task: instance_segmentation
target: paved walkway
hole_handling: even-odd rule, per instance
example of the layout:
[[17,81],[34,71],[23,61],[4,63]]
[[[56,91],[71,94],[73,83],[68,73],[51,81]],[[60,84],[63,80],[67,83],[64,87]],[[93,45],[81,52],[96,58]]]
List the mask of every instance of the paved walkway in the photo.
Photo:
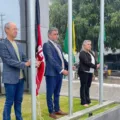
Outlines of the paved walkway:
[[[120,102],[120,84],[117,82],[111,84],[109,83],[104,83],[103,92],[104,93],[103,98],[105,100],[110,100]],[[90,95],[92,99],[99,99],[99,82],[97,81],[93,81],[91,87],[90,91]],[[75,97],[79,97],[80,95],[79,88],[80,90],[80,84],[79,80],[73,80],[73,96]],[[68,80],[63,80],[62,90],[61,91],[61,95],[67,95],[68,97]],[[119,79],[118,81],[120,81]]]

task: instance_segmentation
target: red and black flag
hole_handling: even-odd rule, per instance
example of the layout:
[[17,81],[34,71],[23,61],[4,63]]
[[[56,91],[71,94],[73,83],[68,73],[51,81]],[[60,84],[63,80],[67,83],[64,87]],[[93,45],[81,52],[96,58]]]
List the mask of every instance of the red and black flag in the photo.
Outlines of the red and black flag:
[[45,65],[43,52],[42,47],[42,41],[41,34],[40,19],[40,7],[39,0],[36,0],[36,6],[35,7],[36,11],[35,9],[36,15],[36,26],[35,27],[36,31],[35,29],[36,39],[36,59],[39,61],[41,61],[41,63],[39,67],[38,69],[37,67],[36,81],[36,97],[38,95],[40,87],[40,85],[44,75]]

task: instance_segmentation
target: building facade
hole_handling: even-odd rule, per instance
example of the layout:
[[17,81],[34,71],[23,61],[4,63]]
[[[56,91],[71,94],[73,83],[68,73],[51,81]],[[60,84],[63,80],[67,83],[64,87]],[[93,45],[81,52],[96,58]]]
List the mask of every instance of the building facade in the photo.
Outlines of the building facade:
[[[27,32],[29,28],[28,24],[27,26],[27,21],[29,21],[27,15],[28,11],[27,10],[27,0],[21,0],[20,6],[21,5],[20,13],[21,17],[20,16],[21,26],[21,40],[22,40],[25,47],[25,51],[29,58],[30,54],[30,52],[29,52],[31,48],[30,47],[30,42],[28,38],[29,33]],[[47,34],[49,27],[49,0],[39,0],[40,6],[40,16],[41,32],[43,44],[46,40],[47,42],[48,37]],[[28,70],[27,72],[26,70],[27,80],[25,86],[26,90],[31,90],[31,81],[30,74],[30,70]],[[42,81],[41,90],[39,91],[44,92],[45,92],[45,81],[44,80]]]
[[[19,35],[20,33],[20,39],[17,41],[22,43],[24,47],[24,50],[26,54],[28,57],[29,59],[30,57],[30,52],[29,52],[31,48],[30,47],[30,42],[28,38],[29,33],[28,32],[29,26],[27,24],[28,20],[29,21],[27,17],[28,17],[27,14],[28,13],[27,8],[27,1],[29,0],[20,0],[18,4],[20,5],[20,12],[18,9],[16,10],[18,14],[16,15],[20,16],[17,21],[12,21],[15,22],[20,21],[20,28]],[[48,40],[48,38],[47,34],[49,27],[49,0],[39,0],[40,6],[40,17],[41,31],[42,39],[43,43]],[[25,89],[26,91],[30,91],[31,89],[31,85],[30,70],[29,70],[24,71],[26,72],[26,77],[27,79],[25,83]],[[4,94],[4,87],[1,81],[2,78],[1,73],[3,71],[1,71],[2,64],[1,66],[2,63],[0,62],[1,63],[0,66],[0,72],[1,70],[0,74],[1,79],[0,80],[0,93]],[[45,81],[43,79],[42,83],[40,92],[45,92]],[[11,16],[14,17],[15,17],[15,16]],[[14,8],[14,5],[13,6]],[[20,20],[19,19],[20,17]],[[18,27],[18,24],[17,25]]]

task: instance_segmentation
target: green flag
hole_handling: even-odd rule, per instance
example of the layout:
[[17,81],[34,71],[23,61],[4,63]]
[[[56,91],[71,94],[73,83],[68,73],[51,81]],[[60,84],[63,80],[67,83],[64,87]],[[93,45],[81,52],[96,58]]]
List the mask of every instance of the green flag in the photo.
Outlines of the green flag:
[[64,52],[68,54],[68,27],[67,27],[65,36],[64,43],[64,49],[63,47]]

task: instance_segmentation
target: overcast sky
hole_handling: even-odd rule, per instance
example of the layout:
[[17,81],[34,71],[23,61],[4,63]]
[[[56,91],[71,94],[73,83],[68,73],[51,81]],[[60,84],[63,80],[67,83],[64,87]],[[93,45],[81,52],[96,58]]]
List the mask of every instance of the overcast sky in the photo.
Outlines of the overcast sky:
[[[19,10],[20,12],[19,4],[19,0],[0,0],[0,16],[2,14],[6,15],[3,17],[4,21],[3,22],[4,24],[10,21],[15,22],[16,23],[19,30],[18,33],[18,37],[16,38],[20,39],[20,14]],[[2,34],[1,29],[1,16],[0,19],[0,38],[1,36],[1,32]]]

